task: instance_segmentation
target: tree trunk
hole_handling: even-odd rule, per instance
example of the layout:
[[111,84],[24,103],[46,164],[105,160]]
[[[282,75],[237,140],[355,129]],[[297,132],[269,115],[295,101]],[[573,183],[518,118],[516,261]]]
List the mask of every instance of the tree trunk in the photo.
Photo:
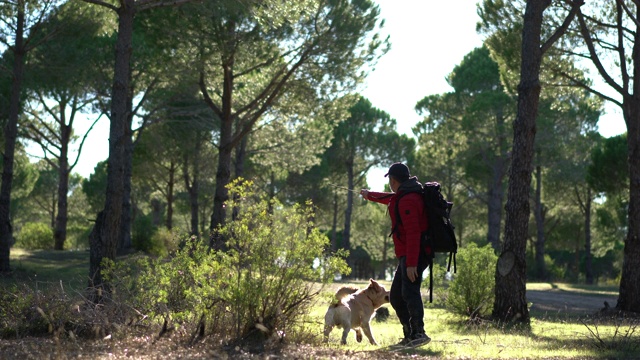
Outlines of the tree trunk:
[[198,174],[194,172],[194,177],[190,191],[189,196],[190,194],[191,223],[190,221],[192,235],[198,236],[199,232],[198,230],[199,216],[198,218],[199,212],[199,203],[198,199],[199,195],[199,183],[197,178]]
[[[221,146],[219,152],[219,158],[218,169],[216,173],[216,181],[213,212],[211,216],[211,224],[210,229],[211,233],[210,242],[210,246],[215,249],[221,250],[226,248],[225,241],[218,232],[218,227],[224,225],[226,220],[226,214],[225,203],[229,200],[228,191],[226,185],[229,184],[231,177],[231,147],[227,146]],[[221,132],[221,141],[223,137],[222,130]],[[230,140],[230,137],[225,140]]]
[[131,233],[133,218],[132,193],[133,154],[134,148],[132,134],[132,130],[133,119],[131,115],[132,107],[132,100],[130,92],[127,101],[127,108],[130,114],[128,117],[124,139],[125,144],[124,149],[124,158],[123,191],[122,214],[119,239],[118,240],[118,251],[125,252],[132,248],[132,242]]
[[529,203],[529,194],[532,168],[533,148],[536,130],[536,120],[541,87],[539,78],[542,55],[540,40],[543,13],[550,2],[546,0],[528,0],[526,6],[522,39],[521,74],[518,89],[518,101],[517,114],[514,126],[513,154],[509,177],[508,196],[506,205],[505,236],[502,252],[499,258],[496,270],[495,300],[492,316],[496,319],[509,322],[514,321],[529,324],[530,320],[526,299],[526,261],[525,256],[530,212]]
[[587,195],[585,201],[585,207],[584,211],[585,219],[585,270],[586,284],[594,284],[594,278],[592,261],[591,244],[591,214],[592,198],[591,189],[587,187]]
[[[246,149],[248,140],[246,136],[245,136],[236,147],[235,172],[235,177],[236,179],[244,177],[244,166],[246,159]],[[239,211],[238,207],[234,207],[232,211],[232,218],[235,222],[239,215]],[[235,193],[234,198],[234,202],[239,199],[239,195]],[[272,172],[272,186],[274,183],[274,178]]]
[[218,166],[216,174],[216,180],[213,212],[211,216],[211,222],[210,229],[211,233],[210,242],[210,246],[218,250],[226,248],[225,241],[218,232],[218,227],[223,226],[226,220],[226,215],[225,204],[228,200],[228,193],[227,186],[231,179],[231,169],[233,146],[232,142],[233,138],[233,124],[234,120],[232,114],[233,74],[233,59],[229,59],[228,63],[223,66],[224,79],[223,84],[222,107],[219,148],[219,156]]
[[104,210],[100,212],[90,236],[90,299],[101,302],[103,292],[110,290],[103,278],[103,265],[102,261],[104,258],[115,261],[117,247],[121,232],[121,225],[125,180],[125,170],[126,162],[125,155],[126,141],[129,112],[128,102],[130,87],[130,67],[132,48],[133,23],[135,11],[135,0],[122,0],[118,13],[118,27],[112,95],[109,141],[109,151],[107,175],[107,186]]
[[236,148],[235,171],[235,177],[237,178],[244,177],[245,169],[246,155],[246,151],[248,140],[246,135],[240,142]]
[[333,252],[337,251],[338,247],[337,240],[337,229],[338,207],[338,197],[337,192],[334,191],[333,213],[332,229],[331,248]]
[[152,224],[154,228],[157,228],[161,226],[162,222],[162,218],[163,206],[162,202],[158,199],[157,198],[153,198],[150,202],[151,208],[152,220]]
[[545,213],[541,198],[542,177],[540,164],[536,168],[536,178],[535,201],[535,205],[534,214],[536,222],[536,231],[535,252],[536,274],[539,280],[547,280],[547,275],[546,266],[544,258],[545,252],[545,238],[544,229]]
[[[629,193],[630,199],[628,213],[628,232],[625,241],[623,262],[618,299],[616,309],[625,311],[640,312],[640,119],[640,84],[634,82],[634,95],[623,98],[623,110],[628,132],[628,152],[630,187]],[[635,67],[633,76],[640,76],[640,56],[636,50],[634,56]]]
[[51,201],[50,206],[51,204],[50,221],[50,225],[52,229],[55,229],[56,219],[57,211],[56,213],[57,205],[57,193],[52,193],[51,196]]
[[494,171],[489,188],[488,197],[488,231],[487,235],[488,241],[496,252],[500,250],[501,245],[500,238],[502,215],[502,206],[504,195],[503,184],[502,184],[504,176],[499,173],[499,171]]
[[167,193],[167,207],[166,226],[168,230],[171,230],[172,228],[173,208],[174,196],[175,179],[176,165],[172,160],[170,165],[169,172],[169,179]]
[[189,195],[190,210],[191,214],[190,224],[192,236],[198,236],[199,232],[198,228],[199,218],[199,204],[198,200],[199,192],[199,169],[200,147],[199,135],[196,139],[195,150],[193,156],[193,176],[189,176],[189,156],[185,153],[183,166],[185,185]]
[[[60,155],[58,161],[58,178],[57,213],[54,231],[54,250],[63,250],[66,239],[68,216],[68,203],[69,175],[70,171],[68,161],[68,145],[70,141],[71,131],[71,126],[66,125],[64,121],[61,121],[61,142]],[[60,115],[64,118],[64,113]]]
[[[353,191],[347,191],[347,206],[345,211],[344,226],[342,240],[342,248],[352,253],[351,249],[350,238],[351,222],[351,218],[353,207]],[[354,181],[353,162],[349,161],[346,168],[347,172],[348,188],[349,190],[353,190],[354,185]],[[352,266],[354,262],[350,254],[348,261],[349,265]]]
[[14,59],[8,119],[4,131],[4,136],[5,142],[3,158],[2,183],[0,189],[0,273],[7,273],[11,271],[10,264],[10,247],[13,241],[13,237],[10,213],[11,194],[12,186],[15,148],[17,137],[18,120],[20,111],[20,97],[22,85],[24,66],[25,53],[24,42],[24,29],[25,23],[24,2],[18,9],[17,20],[17,27],[15,35],[15,48],[13,53]]
[[499,252],[501,248],[501,240],[502,216],[504,196],[504,180],[509,158],[506,139],[505,123],[503,111],[499,110],[496,118],[497,128],[499,129],[498,138],[498,142],[499,156],[493,161],[491,182],[489,186],[488,201],[488,233],[487,237],[489,242],[495,251]]

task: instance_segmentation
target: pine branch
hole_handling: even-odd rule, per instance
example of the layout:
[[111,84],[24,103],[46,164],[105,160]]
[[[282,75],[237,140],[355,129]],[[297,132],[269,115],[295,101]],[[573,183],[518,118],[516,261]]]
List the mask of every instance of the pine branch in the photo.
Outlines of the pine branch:
[[112,10],[116,12],[118,11],[118,8],[111,4],[105,2],[101,0],[82,0],[85,2],[89,3],[94,4],[105,7]]
[[576,15],[580,8],[584,4],[584,0],[570,1],[571,6],[571,10],[565,19],[563,23],[541,47],[541,53],[543,54],[564,34]]

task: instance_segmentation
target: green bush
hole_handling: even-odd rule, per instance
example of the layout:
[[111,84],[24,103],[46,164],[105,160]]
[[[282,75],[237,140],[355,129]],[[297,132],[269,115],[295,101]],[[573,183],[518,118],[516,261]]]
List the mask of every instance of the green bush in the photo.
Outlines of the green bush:
[[458,268],[453,280],[450,285],[448,297],[446,301],[446,305],[449,310],[455,313],[473,318],[485,316],[491,313],[494,300],[495,276],[495,270],[497,258],[492,247],[489,244],[481,248],[474,243],[470,243],[459,250],[457,254],[457,260]]
[[579,275],[585,275],[578,272],[570,272],[567,275],[567,268],[572,266],[575,255],[570,252],[562,251],[564,252],[556,252],[554,257],[552,254],[544,254],[545,271],[546,275],[544,278],[540,278],[539,276],[534,252],[527,252],[526,256],[527,270],[527,279],[530,281],[564,281],[569,280],[573,282],[579,282]]
[[[562,266],[555,263],[555,262],[549,254],[545,254],[544,257],[546,270],[550,281],[561,281],[565,279],[566,272],[566,268]],[[577,281],[578,279],[573,280]]]
[[161,256],[166,256],[170,253],[176,251],[178,248],[179,243],[179,239],[174,231],[169,230],[164,226],[157,229],[155,233],[151,237],[151,248],[149,251],[150,254]]
[[89,223],[85,226],[74,224],[69,224],[67,228],[67,238],[65,244],[65,248],[76,250],[84,250],[89,249],[89,236],[91,231],[93,227],[93,223]]
[[49,249],[53,249],[54,241],[53,231],[50,226],[39,222],[29,222],[24,225],[17,235],[16,246],[22,248],[30,250]]
[[149,253],[155,252],[156,253],[162,253],[162,245],[153,243],[153,235],[157,232],[157,227],[153,223],[151,216],[147,215],[138,216],[133,223],[132,228],[132,245],[134,249]]
[[59,288],[35,289],[25,284],[11,284],[6,287],[3,283],[0,287],[0,339],[15,338],[20,338],[28,336],[37,336],[54,333],[58,334],[72,329],[77,332],[76,321],[79,317],[78,312],[73,310],[71,299]]
[[175,235],[175,233],[163,226],[157,228],[153,223],[151,216],[147,215],[137,217],[133,224],[132,235],[132,244],[134,249],[139,250],[152,255],[164,257],[178,248],[179,240]]
[[244,187],[230,187],[231,192],[238,194],[238,200],[227,206],[238,210],[238,217],[219,230],[219,235],[225,239],[227,249],[223,251],[212,250],[208,244],[209,240],[192,237],[168,259],[153,259],[142,257],[125,265],[122,261],[112,268],[108,277],[110,284],[119,290],[113,294],[127,294],[131,306],[150,318],[173,322],[177,326],[193,326],[196,333],[203,333],[207,329],[212,334],[227,339],[265,338],[287,332],[288,338],[302,322],[323,284],[328,284],[336,273],[348,273],[348,268],[342,256],[327,255],[329,240],[314,227],[311,203],[304,206],[285,207],[278,203],[254,199],[247,187],[251,182],[246,182]]

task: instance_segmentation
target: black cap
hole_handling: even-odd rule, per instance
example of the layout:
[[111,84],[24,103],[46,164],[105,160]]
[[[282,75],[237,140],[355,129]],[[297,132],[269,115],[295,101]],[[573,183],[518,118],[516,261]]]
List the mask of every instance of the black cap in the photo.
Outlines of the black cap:
[[401,180],[405,180],[409,178],[410,177],[410,173],[409,168],[404,164],[399,162],[391,165],[388,172],[384,175],[386,177],[390,175],[397,179]]

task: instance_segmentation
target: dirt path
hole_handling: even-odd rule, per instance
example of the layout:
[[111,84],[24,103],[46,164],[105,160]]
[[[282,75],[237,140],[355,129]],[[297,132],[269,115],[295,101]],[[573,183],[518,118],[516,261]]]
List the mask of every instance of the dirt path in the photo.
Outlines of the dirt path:
[[605,307],[605,300],[610,307],[615,307],[617,300],[617,295],[609,294],[601,294],[585,293],[570,291],[559,289],[551,289],[547,290],[527,290],[526,296],[528,302],[532,303],[531,310],[536,311],[552,313],[583,313],[588,314],[597,312]]

